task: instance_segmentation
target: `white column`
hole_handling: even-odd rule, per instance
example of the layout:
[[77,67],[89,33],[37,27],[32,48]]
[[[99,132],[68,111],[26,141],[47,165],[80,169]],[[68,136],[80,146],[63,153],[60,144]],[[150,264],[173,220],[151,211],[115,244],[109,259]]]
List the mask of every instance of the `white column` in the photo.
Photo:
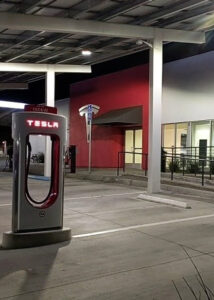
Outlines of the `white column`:
[[163,51],[162,39],[157,36],[153,42],[153,46],[150,50],[150,88],[149,111],[149,138],[148,161],[148,193],[156,193],[160,191],[161,169],[160,170],[161,162],[161,117],[162,95],[162,79],[163,57],[162,55]]
[[[55,105],[55,72],[51,69],[46,72],[46,105],[54,107]],[[47,137],[45,143],[45,159],[44,172],[44,176],[46,176],[50,177],[51,175],[51,143],[49,137]]]

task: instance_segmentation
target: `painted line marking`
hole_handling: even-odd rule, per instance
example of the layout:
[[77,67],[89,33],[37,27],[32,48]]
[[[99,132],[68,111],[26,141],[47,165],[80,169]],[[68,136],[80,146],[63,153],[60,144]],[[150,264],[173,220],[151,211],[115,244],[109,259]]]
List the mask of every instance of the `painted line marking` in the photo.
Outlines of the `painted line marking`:
[[[134,210],[144,210],[153,208],[162,207],[164,206],[162,205],[157,205],[159,204],[145,207],[140,207],[119,209],[103,211],[95,212],[88,211],[84,212],[74,210],[73,213],[80,214],[87,214],[91,217],[95,217],[96,215],[105,214],[121,212],[129,211]],[[64,219],[68,219],[71,218],[72,220],[72,215],[66,215],[68,214],[64,215]],[[66,210],[73,210],[73,208],[66,208]]]
[[138,194],[141,192],[137,191],[139,192],[122,193],[116,194],[112,194],[96,195],[88,196],[76,197],[66,198],[63,200],[72,200],[83,199],[96,198],[107,197],[116,196],[131,195]]
[[159,222],[144,224],[131,226],[118,228],[114,229],[89,233],[84,234],[74,235],[73,238],[92,237],[90,236],[104,235],[109,233],[113,233],[135,229],[141,228],[158,226],[163,225],[169,224],[178,223],[184,222],[191,221],[208,218],[214,217],[214,214],[210,214],[212,215],[205,215],[193,217],[178,219],[171,220]]
[[[114,194],[99,195],[89,196],[78,197],[64,198],[65,201],[73,200],[82,199],[99,198],[104,197],[119,196],[128,195],[139,194],[139,192],[132,192],[130,193]],[[6,206],[10,206],[13,205],[9,203],[7,204],[0,204],[0,207]]]

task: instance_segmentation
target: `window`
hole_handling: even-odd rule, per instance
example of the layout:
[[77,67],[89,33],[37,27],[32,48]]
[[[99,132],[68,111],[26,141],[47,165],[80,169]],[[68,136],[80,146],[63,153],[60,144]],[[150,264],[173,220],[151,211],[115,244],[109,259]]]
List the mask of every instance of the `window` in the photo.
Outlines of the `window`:
[[[205,157],[210,155],[208,146],[209,148],[210,144],[210,138],[211,126],[210,121],[201,121],[197,122],[193,122],[192,125],[192,138],[193,156],[195,153],[198,157],[198,155],[204,158]],[[205,150],[206,148],[206,152],[205,154]],[[203,155],[201,153],[203,152]]]
[[175,124],[165,124],[167,125],[163,125],[163,146],[167,152],[171,152],[171,147],[174,146],[175,146]]

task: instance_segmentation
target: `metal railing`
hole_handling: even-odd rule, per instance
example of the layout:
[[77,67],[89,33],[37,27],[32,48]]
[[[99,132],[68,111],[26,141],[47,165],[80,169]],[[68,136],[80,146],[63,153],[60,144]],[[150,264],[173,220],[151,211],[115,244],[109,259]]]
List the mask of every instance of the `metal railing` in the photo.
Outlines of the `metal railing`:
[[0,161],[1,169],[2,172],[7,171],[7,170],[10,171],[12,170],[12,159],[7,155],[3,157],[3,159],[2,157]]
[[[163,154],[161,157],[161,168],[164,163],[164,169],[171,174],[170,175],[171,180],[175,179],[174,178],[174,174],[177,173],[182,174],[183,176],[187,175],[192,176],[190,175],[198,176],[198,178],[201,178],[201,185],[204,186],[206,178],[211,180],[214,175],[214,157],[210,157],[202,158],[198,155],[194,155],[188,154],[184,155],[183,153],[177,154],[174,151],[173,154]],[[122,169],[125,174],[126,166],[126,161],[125,163],[126,154],[131,154],[134,158],[136,154],[142,156],[141,165],[142,163],[142,170],[144,171],[144,175],[147,176],[148,164],[148,153],[141,153],[133,151],[122,151],[118,152],[117,169],[117,176],[121,175],[120,174],[120,169]]]
[[203,159],[198,156],[184,155],[175,154],[171,155],[167,154],[162,156],[162,159],[165,159],[166,169],[167,170],[171,173],[171,180],[175,179],[174,178],[174,173],[179,173],[183,175],[183,176],[192,174],[196,177],[198,175],[202,176],[201,177],[201,182],[202,186],[204,186],[205,178],[206,174],[209,180],[211,180],[214,173],[214,159],[212,158],[207,157]]
[[[142,157],[141,164],[142,164],[145,176],[147,176],[148,162],[148,154],[146,153],[134,152],[124,151],[120,151],[122,152],[118,152],[117,169],[117,176],[121,175],[120,174],[120,168],[124,169],[123,170],[124,173],[125,171],[126,166],[125,159],[126,154],[131,154],[135,156],[136,155],[141,155]],[[122,168],[121,166],[122,164]]]
[[198,147],[200,146],[194,147],[177,147],[171,146],[173,147],[163,147],[163,150],[169,154],[174,155],[181,154],[186,155],[190,155],[193,157],[201,156],[200,157],[201,159],[205,159],[208,157],[214,157],[214,146],[204,146]]

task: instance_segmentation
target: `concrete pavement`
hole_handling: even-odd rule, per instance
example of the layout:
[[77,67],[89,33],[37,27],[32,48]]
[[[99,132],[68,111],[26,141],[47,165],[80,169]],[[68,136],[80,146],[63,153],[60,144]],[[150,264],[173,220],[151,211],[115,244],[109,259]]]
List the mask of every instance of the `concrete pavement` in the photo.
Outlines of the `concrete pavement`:
[[[111,299],[115,300],[144,299],[168,300],[181,299],[189,300],[195,299],[185,281],[193,288],[197,295],[201,292],[201,299],[207,299],[196,277],[197,272],[191,260],[192,259],[210,289],[214,290],[214,204],[209,199],[192,196],[176,195],[169,193],[165,196],[175,199],[181,199],[188,202],[192,208],[188,210],[144,201],[136,198],[138,194],[142,192],[142,188],[107,183],[91,182],[68,177],[65,181],[65,202],[64,225],[72,228],[73,238],[70,243],[64,243],[36,248],[13,250],[0,250],[0,299],[32,300],[63,299],[89,299],[94,300]],[[6,173],[0,175],[0,233],[10,229],[11,215],[11,175]],[[39,197],[45,195],[46,182],[31,180],[31,192]],[[180,294],[180,299],[176,287]]]

